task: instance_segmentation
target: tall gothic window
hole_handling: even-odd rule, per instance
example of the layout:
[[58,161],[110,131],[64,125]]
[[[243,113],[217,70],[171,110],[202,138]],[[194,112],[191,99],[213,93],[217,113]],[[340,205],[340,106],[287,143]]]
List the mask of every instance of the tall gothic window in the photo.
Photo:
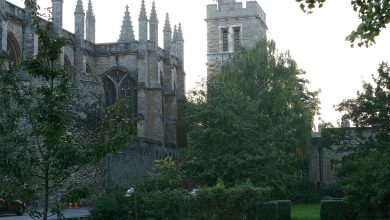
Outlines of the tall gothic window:
[[8,33],[7,38],[7,51],[9,56],[10,62],[11,65],[20,64],[21,60],[21,51],[18,43],[15,37],[12,33]]
[[110,72],[103,77],[103,81],[105,94],[105,102],[107,106],[111,105],[117,101],[131,96],[132,104],[133,104],[132,108],[135,113],[137,110],[137,85],[136,80],[132,78],[129,74],[117,69]]
[[222,30],[221,28],[222,36],[222,50],[223,52],[227,52],[229,49],[229,32],[227,28],[223,28]]
[[234,38],[234,43],[237,44],[241,44],[241,28],[239,27],[235,27],[233,28]]

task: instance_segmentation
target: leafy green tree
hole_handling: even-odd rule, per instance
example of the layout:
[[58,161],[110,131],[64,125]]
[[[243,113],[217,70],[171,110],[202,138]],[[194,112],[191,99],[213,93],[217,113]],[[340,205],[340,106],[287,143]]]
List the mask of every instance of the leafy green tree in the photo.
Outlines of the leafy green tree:
[[[346,100],[337,106],[338,111],[346,112],[343,116],[343,120],[351,120],[357,128],[352,147],[348,146],[342,148],[341,151],[348,151],[349,155],[343,158],[342,165],[338,172],[338,184],[345,193],[348,202],[357,216],[354,218],[359,219],[390,218],[390,168],[389,164],[390,156],[390,69],[387,63],[381,63],[378,72],[378,76],[373,78],[373,83],[363,83],[363,92],[358,92],[356,98]],[[346,136],[351,137],[350,132],[344,132],[337,138],[343,140]]]
[[288,185],[293,182],[298,158],[303,158],[310,144],[312,121],[317,109],[318,101],[316,97],[316,92],[309,92],[306,87],[307,81],[302,78],[304,72],[297,69],[296,63],[290,58],[289,54],[277,54],[274,43],[260,42],[253,48],[239,48],[223,68],[221,73],[209,79],[208,84],[204,83],[197,89],[189,92],[189,103],[187,107],[187,119],[189,124],[188,143],[188,148],[184,150],[187,172],[201,184],[212,185],[220,178],[229,186],[233,185],[237,182],[244,182],[248,179],[258,186],[273,187],[275,196],[285,196],[288,192]]
[[123,100],[104,110],[95,112],[95,121],[88,118],[84,121],[76,120],[72,113],[72,108],[76,104],[71,91],[71,82],[73,70],[60,66],[59,61],[63,47],[69,43],[67,39],[53,37],[52,23],[42,21],[38,15],[36,2],[27,0],[26,4],[31,7],[35,30],[39,37],[39,51],[35,57],[25,60],[19,67],[15,66],[8,70],[0,68],[0,159],[0,172],[2,176],[0,183],[2,190],[23,199],[44,201],[44,208],[42,214],[33,209],[31,214],[41,216],[47,220],[50,207],[53,212],[61,214],[60,207],[49,203],[50,198],[70,176],[75,174],[87,164],[101,159],[106,155],[115,151],[131,141],[136,132],[137,117],[130,113],[131,100]]
[[[375,43],[375,39],[386,26],[390,21],[390,2],[387,0],[370,0],[366,1],[360,0],[351,0],[351,4],[354,11],[358,12],[358,15],[361,21],[358,27],[347,36],[346,39],[351,42],[352,47],[357,40],[358,42],[358,46],[367,46],[371,45]],[[321,8],[327,0],[296,0],[300,5],[300,6],[305,12],[312,13],[313,9],[317,7]]]

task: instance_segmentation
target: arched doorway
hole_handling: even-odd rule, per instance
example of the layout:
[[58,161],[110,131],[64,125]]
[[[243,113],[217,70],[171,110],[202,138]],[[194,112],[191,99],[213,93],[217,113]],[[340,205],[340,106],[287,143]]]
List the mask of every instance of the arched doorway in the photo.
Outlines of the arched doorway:
[[10,65],[16,65],[20,64],[21,60],[21,51],[18,43],[13,33],[9,32],[7,35],[7,50],[9,57]]

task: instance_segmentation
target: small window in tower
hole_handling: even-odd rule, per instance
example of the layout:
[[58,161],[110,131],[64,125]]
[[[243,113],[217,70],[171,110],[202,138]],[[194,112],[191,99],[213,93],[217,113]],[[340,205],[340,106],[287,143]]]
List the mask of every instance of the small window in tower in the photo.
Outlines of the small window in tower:
[[223,28],[225,29],[222,29],[222,50],[223,52],[227,52],[229,48],[228,37],[229,39],[229,33],[227,28]]
[[241,28],[239,27],[235,27],[233,28],[234,36],[234,40],[235,44],[241,44]]

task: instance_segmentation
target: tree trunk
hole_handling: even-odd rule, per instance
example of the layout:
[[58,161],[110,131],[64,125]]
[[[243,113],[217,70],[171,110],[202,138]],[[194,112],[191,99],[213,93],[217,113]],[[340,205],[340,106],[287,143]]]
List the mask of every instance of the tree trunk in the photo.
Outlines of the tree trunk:
[[48,219],[49,205],[49,181],[48,170],[46,167],[45,173],[44,194],[45,194],[44,197],[44,207],[43,220],[47,220]]

